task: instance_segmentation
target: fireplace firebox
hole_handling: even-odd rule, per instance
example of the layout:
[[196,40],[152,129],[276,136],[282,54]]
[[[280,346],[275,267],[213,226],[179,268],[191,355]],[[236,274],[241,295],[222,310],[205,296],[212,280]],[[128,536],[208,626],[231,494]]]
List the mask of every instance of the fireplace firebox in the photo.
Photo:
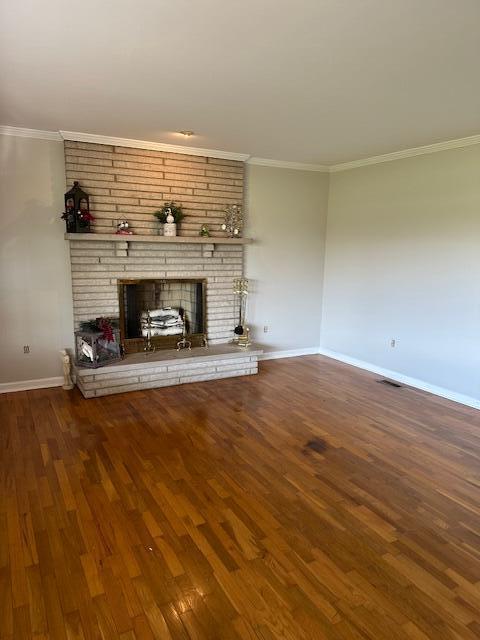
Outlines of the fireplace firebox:
[[126,353],[141,352],[144,348],[148,338],[156,349],[175,347],[185,333],[193,346],[204,346],[206,333],[206,281],[202,279],[121,279],[118,283],[121,340]]

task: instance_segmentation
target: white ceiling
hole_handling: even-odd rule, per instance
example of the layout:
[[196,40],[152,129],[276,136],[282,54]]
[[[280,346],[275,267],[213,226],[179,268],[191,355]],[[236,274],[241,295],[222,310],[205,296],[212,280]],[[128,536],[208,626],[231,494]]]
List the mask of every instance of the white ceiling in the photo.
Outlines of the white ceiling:
[[[67,130],[233,151],[260,157],[308,163],[332,164],[480,133],[480,0],[95,0],[0,0],[0,124],[50,130]],[[190,128],[199,134],[187,140],[173,132]]]

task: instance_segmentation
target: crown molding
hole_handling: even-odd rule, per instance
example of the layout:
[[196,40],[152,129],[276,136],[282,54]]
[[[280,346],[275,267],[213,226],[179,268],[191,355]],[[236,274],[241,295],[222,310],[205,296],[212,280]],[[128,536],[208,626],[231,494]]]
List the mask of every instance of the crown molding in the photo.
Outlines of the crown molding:
[[438,152],[453,149],[462,148],[478,144],[480,144],[480,134],[463,138],[407,149],[400,151],[385,154],[333,165],[329,167],[329,172],[333,173],[361,167],[376,164]]
[[109,145],[150,150],[162,151],[176,153],[199,156],[204,156],[222,159],[241,161],[245,161],[249,158],[249,154],[243,154],[219,150],[192,147],[140,140],[99,135],[80,132],[60,131],[63,140]]
[[312,164],[255,157],[244,154],[212,149],[197,148],[171,144],[99,135],[80,132],[62,131],[52,131],[24,128],[5,125],[0,125],[0,135],[41,139],[61,142],[65,140],[162,151],[198,156],[206,156],[215,158],[240,161],[255,165],[279,168],[330,173],[334,173],[376,164],[443,151],[462,148],[480,144],[480,134],[471,136],[403,150],[332,165]]
[[16,127],[5,125],[0,125],[0,135],[3,135],[29,138],[50,140],[62,142],[63,139],[59,132]]
[[294,162],[286,161],[255,157],[250,157],[247,162],[249,164],[263,166],[298,170],[322,172],[329,172],[330,167],[325,165]]

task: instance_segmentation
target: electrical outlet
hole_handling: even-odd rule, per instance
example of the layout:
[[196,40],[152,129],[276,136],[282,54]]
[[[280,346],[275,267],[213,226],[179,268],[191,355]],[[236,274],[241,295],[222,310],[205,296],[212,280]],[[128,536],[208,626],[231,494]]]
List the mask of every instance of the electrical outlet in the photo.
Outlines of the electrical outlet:
[[269,326],[268,325],[264,325],[263,330],[264,333],[268,333],[269,329]]
[[29,345],[24,345],[23,350],[24,354],[28,354],[30,353],[30,349]]
[[395,339],[391,339],[390,344],[391,348],[395,348],[396,344],[396,340]]

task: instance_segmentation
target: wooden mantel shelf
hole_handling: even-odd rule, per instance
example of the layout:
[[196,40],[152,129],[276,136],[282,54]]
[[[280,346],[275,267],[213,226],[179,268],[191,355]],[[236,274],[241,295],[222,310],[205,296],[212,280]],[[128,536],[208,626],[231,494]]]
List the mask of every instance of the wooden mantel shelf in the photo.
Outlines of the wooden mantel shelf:
[[253,241],[248,238],[210,237],[191,236],[193,237],[183,236],[167,237],[159,235],[146,235],[134,234],[130,235],[112,234],[90,233],[65,233],[65,239],[79,241],[110,241],[123,242],[174,243],[206,244],[211,245],[219,244],[240,245],[248,244]]

